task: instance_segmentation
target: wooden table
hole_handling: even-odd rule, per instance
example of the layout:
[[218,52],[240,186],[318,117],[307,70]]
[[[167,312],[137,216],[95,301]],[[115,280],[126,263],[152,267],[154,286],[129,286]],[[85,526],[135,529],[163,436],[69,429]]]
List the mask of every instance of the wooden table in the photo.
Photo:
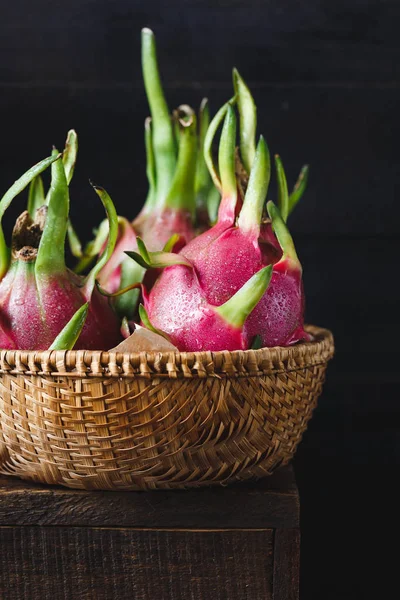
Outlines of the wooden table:
[[89,492],[37,485],[10,478],[0,477],[0,600],[276,600],[294,600],[298,598],[299,560],[299,498],[292,467],[284,467],[271,476],[257,482],[245,482],[225,487],[183,491],[133,492]]

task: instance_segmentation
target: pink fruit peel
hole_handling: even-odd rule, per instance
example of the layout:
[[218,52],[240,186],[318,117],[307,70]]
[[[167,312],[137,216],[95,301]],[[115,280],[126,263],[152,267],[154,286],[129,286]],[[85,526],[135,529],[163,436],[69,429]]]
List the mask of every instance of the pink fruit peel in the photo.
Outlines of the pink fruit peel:
[[158,333],[166,334],[169,340],[182,351],[198,351],[243,350],[247,348],[246,337],[244,333],[244,325],[247,318],[267,289],[273,268],[270,266],[260,270],[231,298],[221,306],[212,306],[205,298],[194,268],[183,265],[176,265],[165,269],[148,296],[145,296],[145,314],[141,311],[143,324]]
[[111,223],[109,241],[106,252],[84,280],[66,268],[64,251],[69,209],[68,183],[63,163],[58,155],[41,162],[26,173],[13,185],[0,202],[0,219],[15,196],[19,193],[39,174],[52,163],[52,179],[47,204],[38,210],[33,221],[27,211],[18,218],[13,233],[11,249],[7,248],[1,226],[0,229],[0,347],[8,349],[23,349],[38,350],[47,349],[82,305],[89,303],[87,318],[75,347],[89,349],[105,349],[120,341],[119,323],[106,298],[100,295],[94,285],[97,274],[111,256],[117,233],[117,223],[115,210],[111,200],[105,191],[100,188],[94,187],[104,205]]
[[[263,346],[289,345],[309,338],[303,327],[304,301],[301,266],[292,239],[279,209],[272,202],[268,202],[269,227],[267,231],[263,222],[263,212],[270,179],[270,159],[267,145],[261,136],[257,145],[242,205],[238,201],[238,188],[235,171],[236,116],[233,107],[235,99],[226,104],[217,114],[210,126],[205,147],[205,154],[213,179],[221,192],[222,200],[216,225],[184,246],[178,254],[156,255],[141,250],[141,256],[147,266],[166,267],[145,299],[145,305],[151,323],[157,328],[175,337],[171,340],[181,349],[215,348],[224,338],[218,331],[215,307],[224,305],[241,290],[250,279],[268,266],[271,270],[271,280],[268,288],[246,319],[241,332],[241,348],[249,348],[257,336]],[[289,211],[289,197],[284,169],[280,158],[276,155],[275,164],[277,175],[279,204],[287,217]],[[224,122],[220,142],[217,168],[209,157],[210,142],[223,118]],[[213,318],[204,318],[211,305]],[[180,265],[181,256],[188,260],[188,265]],[[206,328],[201,335],[199,323]],[[248,159],[253,155],[249,144]]]

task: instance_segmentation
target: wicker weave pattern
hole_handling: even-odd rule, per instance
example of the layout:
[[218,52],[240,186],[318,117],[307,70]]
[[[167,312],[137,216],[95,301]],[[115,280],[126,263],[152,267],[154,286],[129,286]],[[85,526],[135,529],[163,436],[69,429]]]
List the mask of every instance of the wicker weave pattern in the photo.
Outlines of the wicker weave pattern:
[[241,352],[158,354],[119,354],[88,352],[30,352],[2,351],[0,357],[0,459],[3,473],[43,482],[77,488],[102,489],[140,489],[173,488],[207,485],[269,474],[279,465],[287,463],[293,456],[321,392],[327,363],[333,354],[333,338],[327,330],[308,328],[317,337],[314,342],[293,347]]

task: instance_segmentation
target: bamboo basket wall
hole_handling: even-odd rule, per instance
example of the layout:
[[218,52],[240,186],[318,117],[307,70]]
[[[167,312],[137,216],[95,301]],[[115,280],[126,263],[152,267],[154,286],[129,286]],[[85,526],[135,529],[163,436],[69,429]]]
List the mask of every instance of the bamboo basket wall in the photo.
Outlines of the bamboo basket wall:
[[195,487],[270,475],[278,466],[288,463],[295,453],[322,390],[327,364],[334,351],[333,336],[328,330],[309,326],[315,341],[290,347],[230,352],[173,353],[114,353],[86,351],[50,352],[0,351],[0,469],[2,473],[36,481],[76,488],[112,490],[136,490]]

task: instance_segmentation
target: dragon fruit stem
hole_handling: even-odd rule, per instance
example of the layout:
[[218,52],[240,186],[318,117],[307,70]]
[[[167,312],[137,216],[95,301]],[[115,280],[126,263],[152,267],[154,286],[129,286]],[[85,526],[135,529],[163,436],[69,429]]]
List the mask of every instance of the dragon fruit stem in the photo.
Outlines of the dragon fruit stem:
[[233,108],[229,104],[224,122],[220,139],[218,158],[219,168],[221,180],[221,192],[223,198],[229,198],[232,204],[236,205],[237,197],[237,186],[235,170],[235,156],[236,134],[236,116]]
[[261,299],[268,288],[272,275],[272,265],[263,268],[254,274],[230,299],[220,306],[214,308],[217,313],[228,323],[233,326],[239,328],[243,326],[247,318]]
[[270,179],[271,170],[269,150],[263,136],[260,136],[253,165],[250,174],[249,180],[244,199],[243,205],[238,218],[238,226],[242,231],[251,232],[258,238],[260,230],[263,208],[268,190]]
[[157,176],[156,189],[156,203],[162,206],[172,183],[176,164],[176,152],[174,132],[167,104],[164,96],[157,61],[155,37],[153,32],[146,27],[142,31],[142,67],[144,83],[152,119],[152,138]]
[[210,174],[216,188],[221,192],[222,188],[221,185],[221,181],[218,174],[218,171],[214,163],[213,155],[212,151],[213,141],[217,131],[223,120],[224,120],[229,107],[233,105],[236,101],[236,97],[235,96],[221,107],[212,120],[208,127],[204,142],[204,158]]
[[45,204],[45,197],[43,181],[40,174],[31,181],[29,186],[28,201],[27,208],[28,212],[32,219],[34,219],[36,212],[36,210]]
[[243,164],[248,174],[250,174],[256,152],[256,145],[255,141],[257,122],[257,109],[252,94],[235,67],[233,70],[233,84],[236,96],[240,122],[239,134],[240,140],[240,153]]
[[279,155],[275,155],[275,163],[277,176],[278,186],[278,205],[282,219],[286,222],[288,217],[289,211],[289,197],[288,190],[287,181],[285,173],[282,162]]
[[14,198],[28,186],[33,179],[41,173],[49,166],[60,158],[61,154],[55,156],[51,156],[36,164],[31,168],[17,180],[13,184],[2,198],[0,201],[0,280],[3,278],[8,269],[10,258],[10,251],[5,241],[2,225],[2,219],[6,210]]
[[98,274],[111,257],[114,250],[118,235],[118,218],[115,207],[109,195],[102,187],[92,185],[92,187],[100,198],[106,211],[109,226],[108,231],[107,244],[105,250],[97,263],[93,266],[91,270],[84,280],[84,295],[89,302],[95,284],[95,280]]
[[80,335],[85,324],[89,309],[89,303],[86,303],[78,309],[67,324],[64,327],[55,339],[49,348],[49,350],[72,350]]
[[164,206],[170,208],[180,211],[188,211],[194,220],[195,210],[195,205],[194,184],[196,165],[197,144],[196,121],[196,116],[193,110],[187,105],[181,105],[177,110],[179,122],[181,128],[179,142],[178,158],[174,175],[169,191],[165,200]]
[[296,183],[289,197],[289,216],[294,209],[303,195],[307,186],[309,171],[309,165],[304,165],[301,170]]
[[278,207],[270,200],[267,204],[267,209],[271,222],[272,228],[277,238],[283,252],[283,256],[279,262],[286,260],[290,260],[294,264],[300,265],[300,263],[297,255],[292,237],[281,215]]
[[35,266],[35,273],[37,278],[51,273],[64,272],[66,267],[65,262],[65,243],[69,210],[69,194],[67,181],[64,168],[62,161],[57,161],[52,164],[51,171],[51,183],[50,187],[46,220],[38,248]]

